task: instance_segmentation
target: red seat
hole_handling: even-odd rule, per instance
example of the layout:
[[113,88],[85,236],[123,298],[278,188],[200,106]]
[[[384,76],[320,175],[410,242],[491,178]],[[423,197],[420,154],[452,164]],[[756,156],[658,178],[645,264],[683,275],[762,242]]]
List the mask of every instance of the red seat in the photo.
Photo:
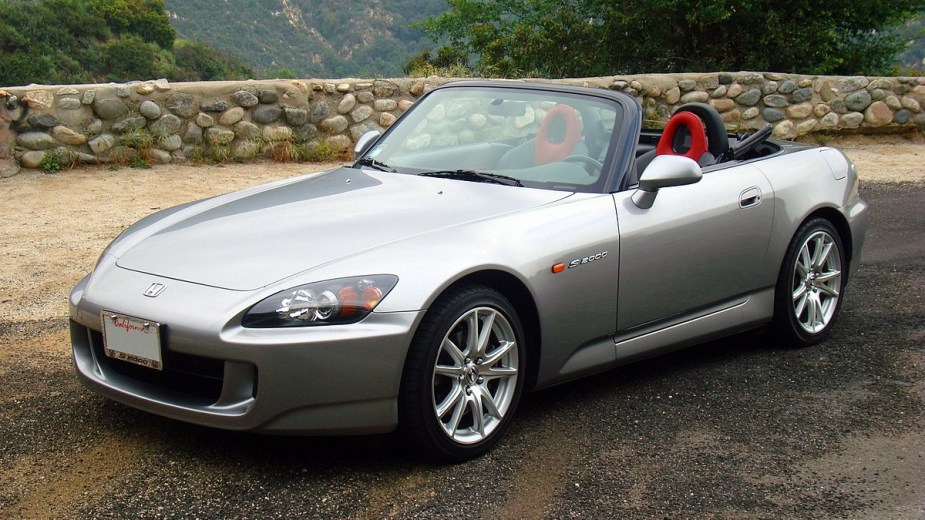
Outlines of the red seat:
[[[580,123],[575,109],[568,105],[558,104],[549,110],[542,121],[535,140],[534,159],[536,166],[562,160],[571,154],[575,146],[582,138]],[[555,129],[555,135],[551,135]]]
[[[708,151],[706,132],[701,119],[696,115],[690,112],[677,112],[671,118],[665,128],[656,148],[656,155],[677,155],[684,156],[699,162],[702,155]],[[686,128],[690,136],[690,146],[685,150],[683,149],[684,143],[679,137],[678,131],[681,126]]]

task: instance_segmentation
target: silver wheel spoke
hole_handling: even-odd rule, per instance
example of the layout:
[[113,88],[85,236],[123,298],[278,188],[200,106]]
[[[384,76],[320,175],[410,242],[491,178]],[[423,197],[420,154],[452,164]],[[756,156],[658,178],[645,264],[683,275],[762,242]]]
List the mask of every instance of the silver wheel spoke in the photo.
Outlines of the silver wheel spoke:
[[496,313],[492,312],[485,317],[483,321],[479,322],[477,350],[474,352],[473,357],[480,357],[484,356],[488,348],[488,344],[490,340]]
[[516,376],[518,372],[516,368],[508,367],[490,367],[487,372],[479,372],[487,379],[495,379],[507,377]]
[[435,368],[435,374],[438,375],[453,378],[457,378],[463,374],[463,368],[459,366],[455,366],[437,365]]
[[496,363],[512,349],[516,347],[516,343],[512,341],[505,341],[500,343],[500,346],[489,355],[485,356],[480,366],[487,367],[491,367]]
[[798,301],[794,310],[797,320],[802,315],[808,299],[808,293],[804,292],[799,302]]
[[477,391],[473,393],[469,402],[471,406],[469,406],[472,417],[473,424],[472,426],[473,430],[479,434],[479,436],[484,437],[485,433],[485,424],[482,404],[481,393]]
[[497,407],[495,403],[493,398],[490,393],[486,388],[482,387],[478,387],[478,393],[481,395],[480,400],[481,402],[487,410],[489,416],[494,417],[500,419],[502,416],[502,414]]
[[458,430],[461,419],[465,412],[468,399],[464,398],[461,398],[456,401],[453,413],[448,424],[445,427],[445,431],[452,437],[454,437],[457,430]]
[[792,299],[795,301],[804,296],[807,290],[805,284],[801,283],[800,284],[797,289],[793,292]]
[[820,284],[816,286],[821,292],[832,298],[836,298],[840,295],[836,289],[823,284]]
[[463,354],[467,357],[473,357],[478,350],[478,343],[479,339],[478,332],[480,329],[478,315],[478,311],[472,311],[466,318],[468,330],[466,340],[466,348]]
[[449,395],[444,400],[441,404],[436,407],[436,413],[438,418],[442,418],[453,407],[458,405],[463,394],[462,386],[455,383],[453,388]]
[[841,276],[841,272],[837,270],[829,271],[819,274],[816,278],[816,282],[827,282],[835,279]]
[[453,341],[447,338],[442,342],[441,347],[448,355],[452,357],[453,361],[460,367],[464,364],[464,355],[455,344]]

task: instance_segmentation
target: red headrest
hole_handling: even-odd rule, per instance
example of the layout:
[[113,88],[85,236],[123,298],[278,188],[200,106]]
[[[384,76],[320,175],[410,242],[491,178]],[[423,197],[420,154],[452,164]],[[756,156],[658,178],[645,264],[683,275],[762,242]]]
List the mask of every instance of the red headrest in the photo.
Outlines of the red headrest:
[[[567,105],[559,104],[551,108],[545,116],[538,131],[535,143],[535,164],[540,165],[558,161],[570,155],[574,147],[582,138],[580,124],[575,109]],[[560,142],[550,142],[550,134],[553,124],[557,119],[561,119],[565,126],[565,134]]]
[[[698,116],[690,112],[677,112],[672,116],[664,130],[656,148],[656,155],[682,155],[695,161],[699,161],[701,157],[707,150],[707,142],[705,130],[702,122]],[[674,150],[673,145],[677,130],[682,125],[686,127],[691,136],[691,146],[684,154]]]

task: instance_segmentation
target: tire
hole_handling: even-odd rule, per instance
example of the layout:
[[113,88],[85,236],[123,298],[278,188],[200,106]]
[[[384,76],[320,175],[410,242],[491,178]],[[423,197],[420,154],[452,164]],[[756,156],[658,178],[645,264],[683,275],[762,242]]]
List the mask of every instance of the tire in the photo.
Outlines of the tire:
[[445,462],[461,462],[482,455],[495,445],[510,423],[520,399],[525,379],[526,355],[523,330],[516,312],[508,300],[498,292],[486,287],[473,285],[451,289],[428,310],[413,339],[405,365],[399,399],[399,430],[408,448],[430,460]]
[[814,218],[804,223],[798,230],[789,246],[782,265],[775,291],[775,308],[773,328],[777,336],[792,346],[803,347],[818,344],[828,338],[839,313],[847,275],[842,271],[846,265],[845,253],[839,233],[830,222],[822,218]]

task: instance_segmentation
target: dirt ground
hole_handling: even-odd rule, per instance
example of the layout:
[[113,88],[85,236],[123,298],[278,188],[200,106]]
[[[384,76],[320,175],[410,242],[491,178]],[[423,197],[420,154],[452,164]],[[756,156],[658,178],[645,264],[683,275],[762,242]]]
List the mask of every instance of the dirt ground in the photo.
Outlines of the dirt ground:
[[[64,323],[67,315],[67,295],[72,286],[89,271],[106,245],[127,226],[156,210],[282,178],[331,168],[338,164],[294,164],[260,163],[217,166],[193,165],[162,165],[149,169],[82,168],[53,174],[27,171],[11,178],[0,179],[0,333],[0,382],[16,367],[27,365],[39,374],[55,372],[71,361]],[[47,461],[24,457],[14,467],[0,468],[0,488],[16,489],[11,494],[18,497],[16,516],[43,518],[71,516],[77,505],[94,502],[94,497],[109,492],[104,482],[124,470],[119,450],[140,451],[143,440],[131,436],[112,442],[97,438],[104,446],[80,452],[81,459],[99,459],[91,475],[75,468],[73,456],[60,452]],[[842,149],[856,164],[863,183],[925,185],[925,140],[917,136],[868,138],[860,137],[832,139],[825,143]],[[37,383],[33,389],[0,395],[0,408],[56,392]],[[896,437],[873,437],[856,440],[870,453],[897,453]],[[43,465],[73,468],[58,475],[53,485],[42,484]],[[835,458],[818,461],[833,466],[855,464]],[[916,487],[905,500],[915,502],[922,491]],[[396,504],[385,504],[380,511],[385,516]],[[102,487],[87,487],[88,479],[100,482]],[[554,399],[548,396],[538,398],[541,407],[544,400]],[[46,329],[34,324],[48,322]],[[620,454],[615,451],[610,455],[619,460]],[[821,469],[807,468],[812,474]],[[27,424],[22,431],[33,431]],[[909,457],[923,456],[912,452]]]

